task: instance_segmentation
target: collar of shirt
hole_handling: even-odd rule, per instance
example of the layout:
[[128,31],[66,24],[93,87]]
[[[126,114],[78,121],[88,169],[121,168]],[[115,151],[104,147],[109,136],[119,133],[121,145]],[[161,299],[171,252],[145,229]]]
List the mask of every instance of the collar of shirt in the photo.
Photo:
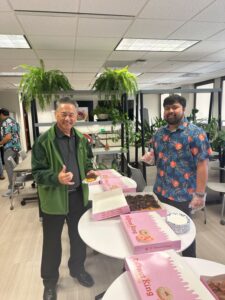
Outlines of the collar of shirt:
[[71,128],[71,133],[70,137],[66,135],[59,129],[57,125],[55,127],[55,132],[57,137],[60,138],[67,137],[68,138],[76,136],[75,135],[75,134]]

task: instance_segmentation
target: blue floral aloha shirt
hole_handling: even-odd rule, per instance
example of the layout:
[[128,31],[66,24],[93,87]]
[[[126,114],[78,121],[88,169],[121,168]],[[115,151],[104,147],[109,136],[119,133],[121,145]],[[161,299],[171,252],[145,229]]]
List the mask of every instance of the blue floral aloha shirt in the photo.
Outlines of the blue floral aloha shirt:
[[20,129],[19,130],[19,125],[15,120],[10,117],[8,117],[8,118],[1,122],[1,134],[3,139],[9,132],[12,136],[11,140],[10,140],[5,144],[4,145],[4,151],[5,151],[10,148],[14,151],[17,152],[18,152],[21,150],[20,137],[19,133]]
[[184,118],[179,126],[175,131],[171,131],[168,129],[168,125],[162,127],[157,131],[152,140],[155,154],[157,171],[156,181],[153,189],[155,193],[169,199],[169,200],[178,202],[189,201],[192,199],[192,195],[195,191],[196,187],[196,173],[198,161],[208,159],[212,151],[205,132],[202,128],[200,128],[193,124],[188,122],[186,118]]

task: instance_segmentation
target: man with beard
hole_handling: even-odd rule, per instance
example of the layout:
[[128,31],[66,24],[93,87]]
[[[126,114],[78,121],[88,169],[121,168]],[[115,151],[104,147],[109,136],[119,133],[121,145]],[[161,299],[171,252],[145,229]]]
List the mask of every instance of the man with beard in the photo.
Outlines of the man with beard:
[[[191,210],[204,206],[205,196],[205,191],[208,175],[208,160],[211,150],[206,134],[202,129],[191,123],[184,116],[186,104],[186,98],[175,94],[166,98],[163,103],[164,109],[164,118],[168,124],[160,128],[152,138],[152,142],[157,170],[157,175],[153,191],[161,201],[170,205],[174,206],[190,216]],[[196,257],[196,246],[194,241],[183,253],[184,256]],[[149,158],[147,153],[143,158],[146,162]]]

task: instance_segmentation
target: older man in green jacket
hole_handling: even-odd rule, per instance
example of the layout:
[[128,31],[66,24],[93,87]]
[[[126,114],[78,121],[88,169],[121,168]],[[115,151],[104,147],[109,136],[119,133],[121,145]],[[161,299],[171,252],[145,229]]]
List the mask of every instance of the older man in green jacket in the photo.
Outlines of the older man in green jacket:
[[55,115],[57,122],[46,132],[40,136],[34,144],[32,151],[32,172],[38,186],[38,190],[43,220],[43,245],[41,271],[44,287],[45,286],[43,300],[53,300],[57,299],[56,287],[59,276],[59,268],[61,260],[62,251],[61,246],[61,235],[64,223],[67,222],[70,242],[70,256],[68,264],[70,275],[78,280],[83,286],[90,287],[94,284],[92,277],[84,270],[84,264],[86,257],[86,247],[79,235],[78,230],[78,223],[79,219],[84,212],[88,202],[88,185],[81,183],[87,174],[94,173],[92,162],[93,155],[87,139],[78,131],[73,127],[77,120],[77,110],[76,105],[70,98],[66,97],[59,100]]

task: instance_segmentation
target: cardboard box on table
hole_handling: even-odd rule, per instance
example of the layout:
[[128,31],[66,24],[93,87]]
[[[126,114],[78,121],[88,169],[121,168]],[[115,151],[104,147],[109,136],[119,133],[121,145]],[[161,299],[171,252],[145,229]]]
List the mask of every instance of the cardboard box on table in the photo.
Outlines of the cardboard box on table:
[[181,246],[181,240],[172,230],[167,224],[165,220],[160,215],[155,212],[139,212],[141,213],[126,214],[120,216],[121,222],[126,233],[126,235],[132,247],[135,254],[149,252],[159,251],[171,249],[180,250]]
[[140,300],[145,300],[149,299],[156,300],[213,300],[215,299],[209,291],[205,287],[198,277],[174,250],[140,254],[131,256],[125,259],[125,266],[133,285],[134,285],[137,295]]
[[124,193],[129,193],[136,192],[136,186],[134,187],[132,183],[132,185],[127,181],[127,177],[122,176],[120,177],[112,177],[107,178],[101,177],[101,183],[103,187],[104,191],[114,190],[115,189],[120,188],[122,189]]
[[122,189],[116,189],[112,190],[99,193],[93,194],[92,209],[92,218],[95,220],[100,220],[109,218],[117,216],[125,213],[129,213],[131,211],[130,210],[124,195]]

